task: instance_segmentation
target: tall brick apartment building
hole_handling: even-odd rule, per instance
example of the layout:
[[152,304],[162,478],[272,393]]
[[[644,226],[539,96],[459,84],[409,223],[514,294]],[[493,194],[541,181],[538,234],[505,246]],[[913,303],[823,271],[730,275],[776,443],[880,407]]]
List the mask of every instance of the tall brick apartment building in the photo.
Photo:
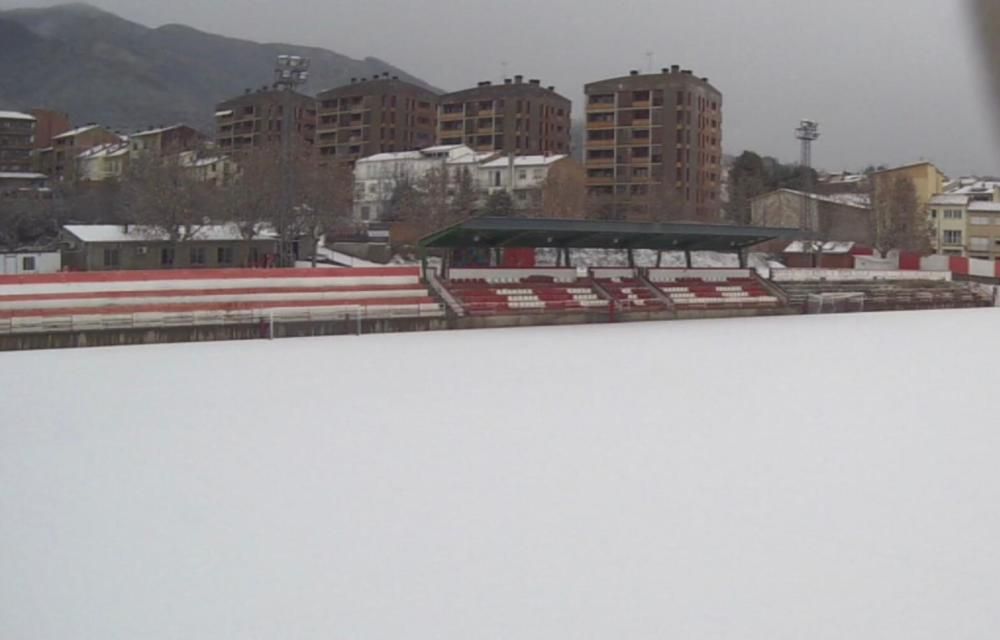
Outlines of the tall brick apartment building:
[[29,114],[11,111],[0,111],[0,172],[20,173],[29,172],[32,167],[31,152],[34,146],[34,139],[36,123],[36,118]]
[[436,133],[438,94],[419,86],[385,74],[377,78],[352,80],[350,84],[321,92],[317,95],[318,115],[316,145],[322,157],[352,163],[361,158],[384,152],[394,152],[418,149],[433,145]]
[[654,220],[714,220],[719,217],[722,168],[722,94],[705,79],[697,77],[690,71],[674,66],[656,74],[639,74],[636,70],[625,76],[586,84],[586,137],[584,158],[588,192],[604,217],[613,218],[643,217]]
[[568,154],[570,149],[570,123],[571,101],[555,92],[554,87],[543,87],[538,79],[524,82],[523,76],[518,75],[499,84],[481,82],[477,87],[441,96],[438,118],[438,144],[447,145],[464,144],[478,151],[494,151],[520,155]]
[[218,104],[215,112],[216,130],[216,142],[221,152],[228,153],[239,153],[252,148],[280,145],[284,105],[288,99],[294,111],[295,130],[293,140],[295,144],[311,147],[315,139],[316,117],[315,101],[312,97],[295,92],[286,97],[286,92],[272,89],[264,89],[255,92],[249,91],[243,95]]

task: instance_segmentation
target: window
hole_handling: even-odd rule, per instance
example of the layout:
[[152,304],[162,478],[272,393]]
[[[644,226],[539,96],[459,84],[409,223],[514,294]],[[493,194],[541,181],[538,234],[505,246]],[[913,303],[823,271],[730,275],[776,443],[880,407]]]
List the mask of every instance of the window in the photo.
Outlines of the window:
[[371,207],[367,206],[361,206],[361,216],[362,220],[367,221],[371,219]]
[[970,249],[980,251],[988,251],[990,246],[990,242],[989,238],[979,237],[971,237],[969,243]]
[[232,247],[219,247],[217,250],[217,264],[232,264],[234,261],[234,252]]
[[962,244],[962,230],[944,230],[943,236],[944,244],[953,245],[958,245]]
[[190,249],[190,265],[204,265],[206,262],[206,250],[202,247],[194,247]]
[[31,256],[27,256],[22,258],[22,269],[20,270],[27,272],[36,270],[36,261],[35,257]]
[[537,168],[533,170],[533,177],[535,180],[539,180],[543,179],[544,175],[544,170],[540,168]]
[[986,216],[970,216],[970,225],[991,225],[992,223],[991,219]]
[[937,219],[938,213],[939,212],[935,209],[932,209],[930,215],[931,219]]
[[161,249],[160,256],[160,262],[161,266],[173,266],[175,259],[175,252],[173,248],[166,247],[166,248]]
[[523,170],[518,170],[518,172],[517,176],[518,180],[526,180],[527,178],[527,171],[522,169]]
[[119,250],[116,248],[109,248],[103,250],[103,266],[109,268],[117,268],[120,264],[120,259]]
[[963,216],[962,210],[946,210],[944,213],[944,219],[961,220]]
[[501,175],[502,175],[500,171],[493,171],[492,174],[493,181],[493,186],[497,187],[501,186]]

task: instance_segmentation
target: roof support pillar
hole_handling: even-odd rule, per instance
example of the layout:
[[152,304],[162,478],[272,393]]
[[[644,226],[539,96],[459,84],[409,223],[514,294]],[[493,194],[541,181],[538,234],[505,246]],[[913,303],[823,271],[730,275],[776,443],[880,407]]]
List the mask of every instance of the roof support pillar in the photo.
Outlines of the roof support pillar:
[[684,251],[685,259],[685,264],[688,269],[692,268],[692,257],[691,252],[688,248]]
[[628,265],[631,269],[635,267],[634,253],[632,248],[628,248],[627,251]]
[[747,268],[747,251],[744,247],[737,250],[738,262],[740,268]]

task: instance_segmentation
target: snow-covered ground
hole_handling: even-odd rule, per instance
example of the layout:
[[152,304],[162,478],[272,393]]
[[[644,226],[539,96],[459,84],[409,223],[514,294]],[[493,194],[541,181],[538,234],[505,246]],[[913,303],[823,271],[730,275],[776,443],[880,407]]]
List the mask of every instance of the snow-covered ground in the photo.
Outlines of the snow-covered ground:
[[1000,441],[992,359],[972,356],[996,341],[997,311],[976,310],[329,338],[0,354],[0,638],[133,640],[306,639],[655,639],[994,639],[1000,626]]

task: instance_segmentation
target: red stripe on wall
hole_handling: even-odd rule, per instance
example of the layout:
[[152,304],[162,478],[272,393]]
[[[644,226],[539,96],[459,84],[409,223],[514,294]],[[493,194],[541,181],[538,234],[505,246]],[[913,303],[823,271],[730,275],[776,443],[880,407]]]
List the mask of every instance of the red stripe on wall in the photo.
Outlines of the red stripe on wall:
[[949,260],[949,269],[952,273],[956,273],[962,275],[969,275],[969,258],[953,256]]
[[136,305],[113,307],[70,307],[47,309],[29,309],[0,311],[0,318],[71,316],[94,315],[128,315],[136,313],[188,313],[202,311],[232,311],[281,308],[354,306],[376,307],[427,304],[436,304],[435,300],[428,296],[402,298],[371,298],[352,300],[263,301],[259,302],[205,303],[191,303]]
[[0,286],[7,284],[89,283],[98,282],[121,282],[187,280],[254,278],[258,279],[305,278],[336,278],[421,276],[420,267],[386,267],[384,268],[333,268],[301,269],[214,269],[192,270],[116,271],[92,272],[65,272],[53,274],[11,275],[0,276]]
[[106,291],[67,293],[33,294],[0,295],[0,303],[20,301],[66,300],[81,300],[101,298],[115,299],[122,298],[190,297],[195,298],[201,296],[275,294],[297,293],[370,292],[374,294],[385,291],[426,291],[426,286],[419,284],[407,285],[363,285],[340,287],[297,287],[231,288],[185,290],[185,289],[125,291]]

